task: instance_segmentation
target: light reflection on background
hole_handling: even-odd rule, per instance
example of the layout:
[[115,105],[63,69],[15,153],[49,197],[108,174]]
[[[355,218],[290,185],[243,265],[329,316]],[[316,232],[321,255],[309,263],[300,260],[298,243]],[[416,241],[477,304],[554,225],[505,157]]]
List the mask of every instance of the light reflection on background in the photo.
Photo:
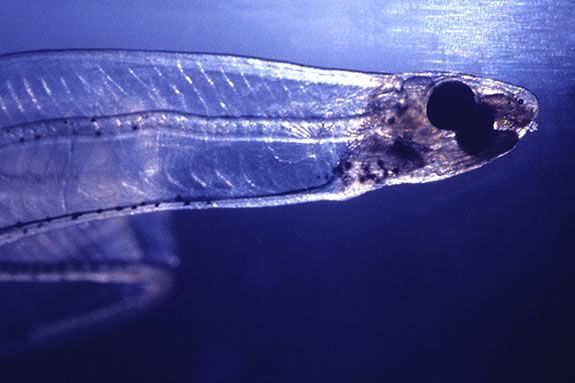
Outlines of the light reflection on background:
[[[420,188],[397,188],[339,205],[313,205],[272,210],[203,212],[178,216],[173,228],[181,244],[180,253],[183,263],[174,303],[156,316],[156,322],[140,322],[95,341],[38,358],[4,362],[0,373],[33,374],[35,365],[43,378],[61,376],[72,365],[95,382],[112,376],[167,381],[252,381],[270,380],[303,381],[302,373],[316,381],[561,381],[572,368],[574,274],[572,233],[568,227],[575,213],[573,174],[575,71],[575,5],[572,0],[490,1],[422,0],[295,1],[87,0],[3,0],[0,15],[0,52],[65,48],[126,48],[226,53],[261,57],[313,65],[371,71],[399,72],[434,70],[461,71],[493,77],[528,87],[539,97],[541,106],[540,128],[507,157],[468,176]],[[109,354],[110,350],[138,356],[134,360]]]
[[[572,73],[575,62],[575,33],[572,26],[575,12],[571,2],[550,0],[516,1],[463,0],[389,1],[363,0],[351,2],[309,1],[300,0],[276,3],[261,0],[218,2],[174,0],[167,2],[153,0],[143,3],[135,0],[70,2],[61,0],[53,2],[33,1],[26,3],[9,0],[3,6],[4,21],[0,27],[4,51],[63,47],[134,47],[150,49],[231,53],[265,57],[318,65],[380,71],[457,70],[487,74],[513,73],[518,77],[525,77],[525,72]],[[34,24],[24,32],[20,30],[18,39],[10,38],[10,29],[18,29],[15,20],[25,19]],[[114,35],[113,39],[101,39],[102,26],[90,21],[107,19],[106,33]],[[554,31],[563,31],[560,39]]]

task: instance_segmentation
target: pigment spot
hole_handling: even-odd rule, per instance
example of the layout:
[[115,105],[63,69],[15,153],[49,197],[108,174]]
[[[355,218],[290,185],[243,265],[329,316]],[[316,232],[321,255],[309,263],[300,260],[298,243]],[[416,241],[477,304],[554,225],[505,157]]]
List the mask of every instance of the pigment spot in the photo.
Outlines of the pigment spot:
[[404,140],[397,138],[394,142],[392,146],[388,150],[388,154],[389,154],[397,158],[398,160],[406,162],[411,162],[415,163],[419,167],[423,166],[424,162],[421,156],[417,150],[408,142]]

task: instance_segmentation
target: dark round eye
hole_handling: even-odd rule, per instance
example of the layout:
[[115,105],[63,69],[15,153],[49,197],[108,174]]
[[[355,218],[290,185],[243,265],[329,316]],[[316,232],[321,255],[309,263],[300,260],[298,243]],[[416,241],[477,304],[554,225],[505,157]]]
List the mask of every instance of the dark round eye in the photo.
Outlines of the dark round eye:
[[517,101],[519,105],[521,105],[525,102],[524,101],[523,99],[518,99],[518,101]]
[[493,127],[494,121],[494,117],[491,108],[484,104],[477,104],[474,109],[472,114],[465,125],[457,131],[456,136],[458,144],[463,150],[469,154],[476,154],[483,151],[489,147],[495,134]]
[[[509,134],[494,131],[495,116],[493,108],[486,102],[476,102],[474,93],[470,87],[460,81],[450,81],[441,84],[434,88],[429,98],[427,106],[427,116],[432,125],[439,129],[455,131],[458,145],[462,150],[471,155],[479,155],[483,153],[509,149],[509,145],[513,145],[513,133]],[[504,135],[511,137],[507,140],[499,139]]]
[[463,83],[458,81],[451,81],[442,83],[433,89],[432,93],[429,98],[427,106],[427,116],[432,125],[439,129],[456,131],[463,128],[473,113],[475,106],[475,96],[470,87]]

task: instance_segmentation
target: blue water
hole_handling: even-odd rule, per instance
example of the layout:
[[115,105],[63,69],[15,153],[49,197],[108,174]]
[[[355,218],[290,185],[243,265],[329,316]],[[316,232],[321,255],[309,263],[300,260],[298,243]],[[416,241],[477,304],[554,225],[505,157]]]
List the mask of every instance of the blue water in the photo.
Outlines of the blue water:
[[180,267],[172,296],[148,315],[81,339],[29,353],[7,356],[0,360],[0,381],[65,381],[74,377],[83,381],[313,382],[322,381],[369,382],[486,382],[574,382],[575,302],[575,244],[572,221],[575,216],[575,161],[571,150],[575,145],[575,3],[569,0],[542,0],[526,2],[452,1],[293,1],[281,5],[263,1],[148,1],[125,0],[82,1],[2,0],[0,15],[0,53],[37,49],[88,48],[121,48],[211,52],[247,55],[320,66],[376,71],[457,70],[499,79],[530,88],[541,100],[540,130],[527,136],[512,153],[476,171],[438,183],[387,188],[344,203],[322,203],[274,208],[173,213],[173,231],[179,243]]

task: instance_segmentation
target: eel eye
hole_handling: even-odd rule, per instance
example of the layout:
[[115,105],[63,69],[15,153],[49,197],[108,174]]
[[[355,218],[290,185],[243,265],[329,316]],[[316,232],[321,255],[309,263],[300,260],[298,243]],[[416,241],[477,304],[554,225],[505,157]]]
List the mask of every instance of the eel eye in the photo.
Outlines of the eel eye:
[[475,96],[470,87],[463,83],[458,81],[448,81],[440,84],[434,88],[429,98],[427,106],[427,116],[432,125],[439,129],[457,131],[463,128],[468,122],[476,105]]
[[433,89],[428,101],[426,112],[430,123],[438,129],[455,131],[458,146],[469,155],[487,154],[496,155],[511,149],[518,139],[514,132],[498,132],[494,130],[495,117],[493,109],[489,104],[475,101],[475,95],[470,87],[462,82],[456,81],[448,81],[440,84]]

